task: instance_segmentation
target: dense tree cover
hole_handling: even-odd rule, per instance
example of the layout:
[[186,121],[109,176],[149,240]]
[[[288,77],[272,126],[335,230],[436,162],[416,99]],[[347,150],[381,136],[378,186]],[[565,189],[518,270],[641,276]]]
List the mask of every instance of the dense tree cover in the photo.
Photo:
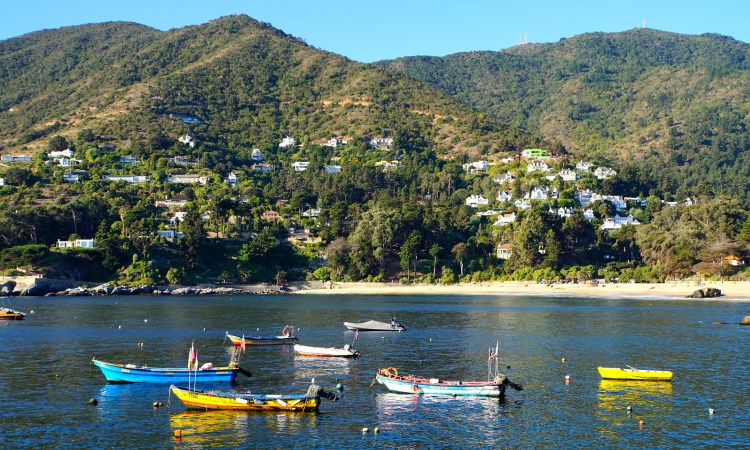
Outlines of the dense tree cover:
[[[621,33],[589,33],[555,43],[521,45],[499,52],[471,52],[439,57],[408,57],[381,62],[377,65],[408,74],[437,87],[479,110],[527,130],[537,132],[551,142],[559,142],[576,157],[610,163],[620,160],[636,161],[632,166],[643,195],[678,195],[729,194],[749,201],[750,124],[747,117],[747,106],[750,99],[750,45],[717,35],[688,36],[647,29],[635,29]],[[623,184],[634,186],[633,179],[623,179]]]
[[[0,167],[6,186],[0,186],[0,270],[9,273],[37,271],[56,276],[127,283],[276,282],[299,279],[437,281],[508,279],[588,280],[597,277],[655,281],[687,276],[734,276],[737,270],[724,265],[726,255],[748,256],[747,123],[744,107],[745,46],[715,36],[677,37],[647,30],[621,34],[584,36],[548,46],[524,47],[500,54],[482,53],[421,61],[439,76],[428,81],[478,108],[470,109],[444,93],[408,77],[317,50],[276,29],[243,16],[230,16],[199,26],[161,32],[133,24],[111,23],[48,31],[0,42],[0,105],[0,134],[5,154],[32,153],[35,160]],[[514,157],[526,147],[546,147],[558,155],[555,168],[572,168],[581,155],[615,167],[619,176],[601,181],[589,173],[573,183],[525,172],[526,162]],[[644,203],[631,201],[626,211],[645,224],[607,232],[599,228],[603,219],[618,212],[609,201],[593,204],[596,220],[583,220],[573,194],[580,189],[647,199]],[[556,187],[561,194],[526,211],[495,200],[499,188],[491,179],[497,172],[512,172],[517,178],[508,188],[517,198],[535,187]],[[501,228],[464,203],[469,194],[492,199],[488,208],[518,213],[516,223]],[[67,148],[74,149],[80,183],[64,182],[72,172],[44,155]],[[55,249],[56,240],[96,237],[97,249]],[[474,158],[494,161],[489,174],[469,174],[460,166]],[[193,173],[210,179],[205,185],[169,183],[167,176]],[[656,81],[699,73],[688,94],[679,85]],[[261,148],[272,173],[255,172],[252,148]],[[107,175],[137,175],[151,178],[139,183],[104,181]],[[178,210],[156,206],[156,200],[177,197],[188,201]],[[513,243],[513,256],[506,262],[495,257],[497,244]],[[688,197],[698,197],[697,206],[664,206],[663,201]],[[736,81],[737,100],[725,107],[720,94]],[[486,81],[491,93],[470,90],[465,77]],[[479,110],[550,137],[549,143]],[[576,207],[576,215],[562,219],[549,208]],[[392,147],[369,146],[372,137],[393,138]],[[341,137],[349,142],[336,147],[321,146],[322,139]],[[183,232],[179,239],[158,238],[157,231]],[[282,148],[278,142],[289,134],[298,144]],[[300,173],[290,167],[295,160],[311,163]],[[223,182],[231,172],[240,177],[236,186]],[[268,210],[280,213],[278,222],[262,217]],[[139,163],[121,163],[121,156],[137,156]],[[643,152],[627,147],[636,136]],[[324,167],[336,164],[342,171],[329,174]],[[731,56],[729,61],[715,62],[717,53]],[[179,141],[189,134],[194,146]],[[732,202],[720,194],[736,193]],[[500,156],[514,158],[499,165]]]

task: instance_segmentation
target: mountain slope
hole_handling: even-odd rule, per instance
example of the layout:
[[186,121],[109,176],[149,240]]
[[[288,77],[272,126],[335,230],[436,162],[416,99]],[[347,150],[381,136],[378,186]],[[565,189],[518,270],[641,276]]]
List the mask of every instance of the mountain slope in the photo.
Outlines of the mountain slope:
[[675,149],[669,134],[686,132],[680,128],[696,117],[718,108],[723,114],[738,115],[745,126],[750,95],[750,46],[719,35],[686,36],[647,29],[636,29],[620,33],[591,33],[549,44],[532,44],[517,46],[501,52],[477,52],[456,54],[443,57],[409,57],[379,62],[379,66],[406,73],[436,87],[479,110],[527,130],[541,133],[546,139],[559,141],[571,150],[605,157],[614,150],[622,156],[641,155],[652,151],[667,152]]
[[[224,150],[248,146],[272,146],[285,134],[310,139],[357,135],[399,135],[415,130],[430,139],[429,146],[441,153],[489,153],[540,144],[540,139],[479,114],[446,95],[408,77],[351,61],[338,55],[316,49],[274,28],[245,16],[229,16],[201,25],[162,32],[134,24],[120,23],[89,25],[35,33],[0,43],[0,82],[9,85],[0,97],[0,136],[9,152],[25,145],[31,149],[40,148],[52,132],[71,138],[85,128],[127,146],[136,141],[157,142],[166,135],[173,138],[189,129],[203,141]],[[202,123],[190,126],[169,118],[171,113],[198,117]]]

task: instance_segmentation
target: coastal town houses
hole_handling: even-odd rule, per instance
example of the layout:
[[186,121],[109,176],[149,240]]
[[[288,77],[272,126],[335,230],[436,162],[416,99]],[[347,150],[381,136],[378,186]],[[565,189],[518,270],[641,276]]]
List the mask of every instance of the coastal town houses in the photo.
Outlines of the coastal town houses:
[[549,213],[553,215],[556,215],[563,218],[571,217],[574,213],[574,210],[571,208],[559,207],[561,208],[551,208],[549,209]]
[[348,140],[345,140],[334,137],[324,141],[319,145],[326,147],[336,148],[340,145],[344,145],[348,144]]
[[57,248],[96,248],[96,243],[95,239],[77,239],[75,240],[57,240]]
[[52,160],[59,158],[70,158],[73,156],[73,152],[69,147],[68,149],[60,151],[54,151],[47,153],[47,157]]
[[503,201],[508,201],[512,200],[512,193],[504,191],[499,191],[497,195],[497,200],[502,202]]
[[184,207],[188,202],[188,198],[180,194],[179,194],[170,198],[166,198],[160,199],[155,200],[155,207],[165,207],[171,209]]
[[580,161],[580,162],[576,164],[575,170],[581,172],[589,172],[591,167],[593,167],[593,163],[589,162]]
[[536,171],[547,172],[551,170],[549,166],[546,163],[538,161],[533,161],[527,165],[527,173],[531,173]]
[[514,206],[518,209],[524,210],[528,210],[531,209],[531,203],[529,199],[522,199],[524,200],[519,199],[514,202]]
[[77,172],[66,171],[63,175],[63,181],[68,182],[79,182],[81,178],[81,173]]
[[513,251],[513,244],[507,243],[501,243],[497,245],[496,252],[496,256],[498,259],[507,260],[511,258]]
[[274,166],[268,163],[255,163],[251,168],[252,171],[258,173],[269,173],[273,172],[274,168]]
[[262,213],[261,218],[269,222],[274,222],[282,219],[281,215],[276,211],[270,210],[269,210]]
[[310,163],[307,161],[297,161],[292,164],[292,169],[296,172],[300,172],[305,171],[308,167]]
[[324,170],[326,174],[340,173],[342,169],[342,166],[338,165],[324,165]]
[[561,171],[555,174],[547,175],[546,178],[552,182],[558,176],[564,181],[576,181],[580,176],[572,170],[568,169],[562,169]]
[[6,184],[6,182],[4,178],[0,178],[0,186],[5,186]]
[[386,172],[398,169],[398,168],[402,167],[401,163],[399,161],[395,160],[387,161],[382,160],[375,163],[375,167],[379,167],[380,168],[385,172]]
[[510,214],[505,214],[498,216],[496,220],[493,224],[495,226],[503,226],[508,225],[515,222],[516,220],[516,214],[514,213],[508,213]]
[[108,181],[113,182],[122,181],[128,183],[142,183],[147,182],[151,180],[151,176],[133,175],[106,175],[101,179],[104,181]]
[[391,138],[374,138],[369,141],[369,145],[372,147],[382,147],[391,148],[393,144],[393,139]]
[[549,193],[549,189],[546,187],[536,187],[526,194],[525,198],[532,200],[546,200],[550,197]]
[[169,183],[186,184],[197,184],[206,185],[210,180],[209,176],[205,176],[196,174],[186,174],[182,175],[174,175],[168,176],[165,181]]
[[593,209],[589,208],[588,208],[583,211],[583,215],[584,219],[591,221],[591,220],[595,219],[595,215]]
[[549,157],[549,154],[547,150],[541,149],[524,149],[522,152],[521,156],[524,158],[535,158],[539,159]]
[[599,167],[594,171],[594,175],[600,180],[611,178],[617,175],[617,172],[608,167],[602,166],[600,167]]
[[178,137],[178,141],[184,144],[189,146],[190,148],[194,148],[196,144],[195,139],[194,141],[193,137],[188,134]]
[[265,158],[264,154],[263,153],[260,149],[256,148],[252,150],[251,159],[253,161],[259,162],[264,160]]
[[123,155],[119,158],[120,163],[127,164],[136,164],[140,162],[140,160],[134,155]]
[[599,229],[606,230],[616,230],[628,225],[638,225],[641,223],[631,215],[624,216],[620,216],[616,214],[614,217],[605,219]]
[[310,209],[303,211],[301,215],[305,218],[315,218],[319,217],[321,210],[318,208],[310,208]]
[[488,205],[489,203],[488,199],[486,199],[480,195],[472,195],[468,197],[467,197],[465,201],[465,204],[473,208],[480,206]]
[[293,137],[285,136],[279,144],[279,147],[283,148],[295,146],[296,145],[296,141]]
[[34,159],[31,156],[23,154],[19,154],[21,155],[4,155],[0,157],[0,162],[30,162]]
[[515,179],[511,173],[509,172],[505,172],[507,173],[499,174],[493,178],[493,182],[497,184],[512,183]]
[[238,181],[238,177],[234,172],[230,172],[227,176],[224,181],[227,184],[231,186],[236,186],[236,185]]
[[162,238],[170,240],[178,239],[184,237],[184,233],[173,229],[161,229],[156,231],[156,236]]
[[484,173],[488,170],[490,166],[490,162],[483,160],[463,164],[462,167],[465,172],[472,173]]

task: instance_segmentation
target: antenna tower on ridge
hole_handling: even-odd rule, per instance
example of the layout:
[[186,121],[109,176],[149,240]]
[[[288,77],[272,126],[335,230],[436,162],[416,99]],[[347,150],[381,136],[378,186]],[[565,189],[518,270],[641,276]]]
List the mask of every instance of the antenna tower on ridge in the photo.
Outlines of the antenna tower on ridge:
[[646,27],[646,19],[643,19],[642,24],[642,28],[645,29]]

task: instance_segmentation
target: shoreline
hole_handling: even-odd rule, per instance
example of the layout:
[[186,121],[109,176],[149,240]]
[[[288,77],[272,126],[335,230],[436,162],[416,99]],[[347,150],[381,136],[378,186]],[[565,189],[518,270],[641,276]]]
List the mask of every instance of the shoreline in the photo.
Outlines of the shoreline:
[[433,284],[416,284],[352,282],[344,283],[332,282],[313,287],[309,286],[293,290],[293,294],[358,295],[516,295],[547,296],[569,295],[591,297],[640,297],[674,299],[685,299],[698,289],[714,288],[722,290],[722,296],[695,300],[750,300],[750,282],[729,281],[698,284],[694,282],[652,283],[602,283],[597,285],[589,284],[538,284],[534,282],[513,282],[494,282],[460,283],[451,285]]

